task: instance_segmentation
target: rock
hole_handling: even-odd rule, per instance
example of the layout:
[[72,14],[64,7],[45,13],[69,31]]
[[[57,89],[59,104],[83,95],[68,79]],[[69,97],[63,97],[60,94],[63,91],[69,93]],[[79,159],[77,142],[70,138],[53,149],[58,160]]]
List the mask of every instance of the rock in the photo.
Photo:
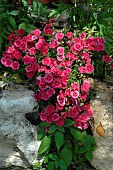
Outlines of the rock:
[[31,124],[25,117],[25,114],[29,112],[33,112],[33,108],[36,107],[37,104],[33,96],[34,92],[30,90],[22,89],[24,88],[20,88],[17,90],[5,90],[3,91],[3,95],[0,100],[0,168],[4,166],[7,167],[10,165],[25,167],[30,166],[33,161],[37,161],[37,151],[39,147],[40,143],[41,142],[37,142],[36,137],[36,127]]
[[[94,151],[94,156],[93,160],[91,164],[98,170],[113,170],[113,90],[110,89],[112,88],[107,88],[107,87],[106,83],[98,82],[96,82],[94,86],[97,92],[97,94],[96,99],[91,101],[91,105],[94,112],[94,125],[96,126],[91,128],[93,129],[94,127],[94,131],[93,133],[94,137],[96,140],[97,144],[97,148],[95,152]],[[101,135],[103,132],[105,136],[101,137]],[[101,124],[102,126],[98,126]],[[99,127],[99,129],[97,128]]]

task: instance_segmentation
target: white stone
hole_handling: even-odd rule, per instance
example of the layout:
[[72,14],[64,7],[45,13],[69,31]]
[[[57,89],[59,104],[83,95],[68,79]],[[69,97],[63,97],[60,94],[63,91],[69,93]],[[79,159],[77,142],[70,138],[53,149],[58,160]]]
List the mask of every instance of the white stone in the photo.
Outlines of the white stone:
[[36,107],[37,104],[33,96],[34,92],[30,90],[22,90],[18,89],[20,90],[7,90],[3,91],[3,96],[0,100],[0,167],[12,165],[25,167],[31,164],[32,162],[37,160],[37,151],[39,147],[40,143],[41,142],[37,142],[36,137],[36,127],[32,125],[31,124],[25,117],[25,114],[29,112],[33,112],[33,108]]
[[[92,108],[94,111],[94,122],[95,126],[94,131],[93,133],[97,143],[97,148],[95,152],[94,153],[94,157],[92,163],[93,166],[98,170],[113,170],[113,90],[107,88],[105,83],[98,82],[95,84],[95,88],[97,92],[97,96],[96,99],[91,101]],[[105,138],[103,138],[96,133],[96,130],[101,121],[103,127],[105,131]]]

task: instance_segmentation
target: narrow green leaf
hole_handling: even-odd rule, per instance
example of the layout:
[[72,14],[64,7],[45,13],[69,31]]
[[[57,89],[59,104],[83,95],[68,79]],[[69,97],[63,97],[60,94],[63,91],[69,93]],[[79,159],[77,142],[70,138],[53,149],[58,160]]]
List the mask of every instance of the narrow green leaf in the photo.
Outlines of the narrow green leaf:
[[41,154],[45,152],[50,146],[51,142],[51,138],[50,138],[47,136],[45,136],[42,140],[41,144],[39,148],[38,153]]
[[105,49],[108,54],[110,54],[111,50],[111,46],[109,42],[108,44],[107,40],[104,44],[105,45]]
[[95,151],[97,149],[97,145],[91,145],[91,151]]
[[76,142],[74,146],[74,150],[77,155],[78,152],[80,147],[78,142]]
[[4,34],[2,34],[2,37],[5,39],[7,39],[7,36]]
[[48,166],[47,170],[54,170],[54,162],[50,161],[48,164]]
[[59,150],[60,148],[64,143],[64,136],[62,132],[59,131],[55,133],[55,141],[57,149]]
[[27,1],[26,0],[22,0],[23,5],[26,6],[27,6]]
[[64,133],[65,133],[65,131],[64,127],[60,126],[62,127],[59,127],[59,130]]
[[71,150],[67,148],[63,148],[61,152],[61,157],[65,162],[68,167],[71,163],[72,159],[72,151]]
[[41,122],[40,126],[41,125],[43,127],[49,126],[52,125],[46,122]]
[[34,29],[35,31],[36,27],[30,24],[27,24],[23,22],[24,23],[22,23],[19,25],[19,29],[22,28],[25,30],[27,31],[25,32],[31,33]]
[[65,124],[62,126],[67,127],[71,126],[76,122],[70,119],[65,119]]
[[14,15],[15,16],[19,14],[19,10],[14,10],[9,13],[10,15]]
[[83,132],[82,133],[84,139],[87,138],[87,132],[85,131]]
[[59,127],[55,125],[51,125],[49,129],[49,132],[47,133],[51,133],[50,134],[55,132],[58,128]]
[[70,131],[74,138],[79,140],[82,141],[83,141],[83,136],[81,132],[76,128],[71,128]]
[[96,144],[96,142],[93,136],[89,135],[88,136],[89,141],[90,139],[91,144],[97,145]]
[[89,139],[87,138],[85,139],[84,140],[84,146],[87,150],[88,151],[92,150],[91,149],[91,143]]
[[43,133],[39,133],[38,135],[37,133],[37,140],[41,140],[43,138],[44,134]]
[[16,28],[17,27],[15,19],[11,16],[9,16],[8,19],[13,28]]
[[42,13],[42,9],[43,7],[41,2],[38,2],[38,15],[39,17]]
[[59,162],[59,167],[63,169],[63,170],[67,170],[67,167],[65,161],[62,159],[60,159]]
[[113,39],[109,38],[110,37],[105,37],[106,40],[111,43],[113,42]]
[[34,12],[37,8],[37,4],[36,0],[33,0],[33,5],[32,8]]
[[85,156],[86,156],[87,160],[92,161],[93,157],[93,156],[92,152],[87,152]]
[[10,33],[14,31],[13,30],[10,26],[7,26],[7,28]]
[[55,10],[51,10],[50,15],[49,13],[49,17],[50,17],[54,16],[57,12]]

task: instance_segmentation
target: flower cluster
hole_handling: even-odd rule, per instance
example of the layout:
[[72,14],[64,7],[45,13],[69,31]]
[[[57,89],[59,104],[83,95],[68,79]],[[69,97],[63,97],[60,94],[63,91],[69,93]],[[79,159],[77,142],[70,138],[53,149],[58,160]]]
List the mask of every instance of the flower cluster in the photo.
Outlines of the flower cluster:
[[[87,38],[86,34],[83,32],[79,37],[75,37],[73,32],[69,32],[65,33],[61,32],[56,32],[52,27],[51,21],[49,24],[45,24],[42,31],[38,29],[34,30],[30,34],[26,35],[25,31],[22,29],[17,30],[11,34],[8,38],[10,45],[6,49],[1,60],[2,64],[15,70],[19,70],[20,67],[24,68],[27,78],[31,79],[32,78],[36,78],[37,93],[33,96],[39,103],[40,108],[43,102],[43,108],[41,108],[40,117],[41,121],[45,121],[48,123],[54,123],[58,126],[62,126],[67,118],[73,120],[75,127],[79,127],[85,129],[88,127],[88,122],[93,115],[93,111],[91,109],[87,99],[90,89],[90,82],[83,79],[83,76],[91,74],[94,72],[94,67],[92,63],[92,55],[94,51],[98,52],[98,53],[105,50],[104,43],[105,42],[104,38],[92,37]],[[104,55],[101,59],[107,63],[111,62],[111,59],[108,55]],[[111,64],[112,69],[113,68],[113,64]]]

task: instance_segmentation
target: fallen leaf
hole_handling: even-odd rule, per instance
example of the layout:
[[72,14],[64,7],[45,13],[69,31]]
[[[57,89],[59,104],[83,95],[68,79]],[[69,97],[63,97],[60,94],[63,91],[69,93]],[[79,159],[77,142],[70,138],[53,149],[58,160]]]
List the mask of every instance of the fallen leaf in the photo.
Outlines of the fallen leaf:
[[105,129],[103,127],[101,122],[100,122],[96,129],[96,133],[103,138],[105,138]]

